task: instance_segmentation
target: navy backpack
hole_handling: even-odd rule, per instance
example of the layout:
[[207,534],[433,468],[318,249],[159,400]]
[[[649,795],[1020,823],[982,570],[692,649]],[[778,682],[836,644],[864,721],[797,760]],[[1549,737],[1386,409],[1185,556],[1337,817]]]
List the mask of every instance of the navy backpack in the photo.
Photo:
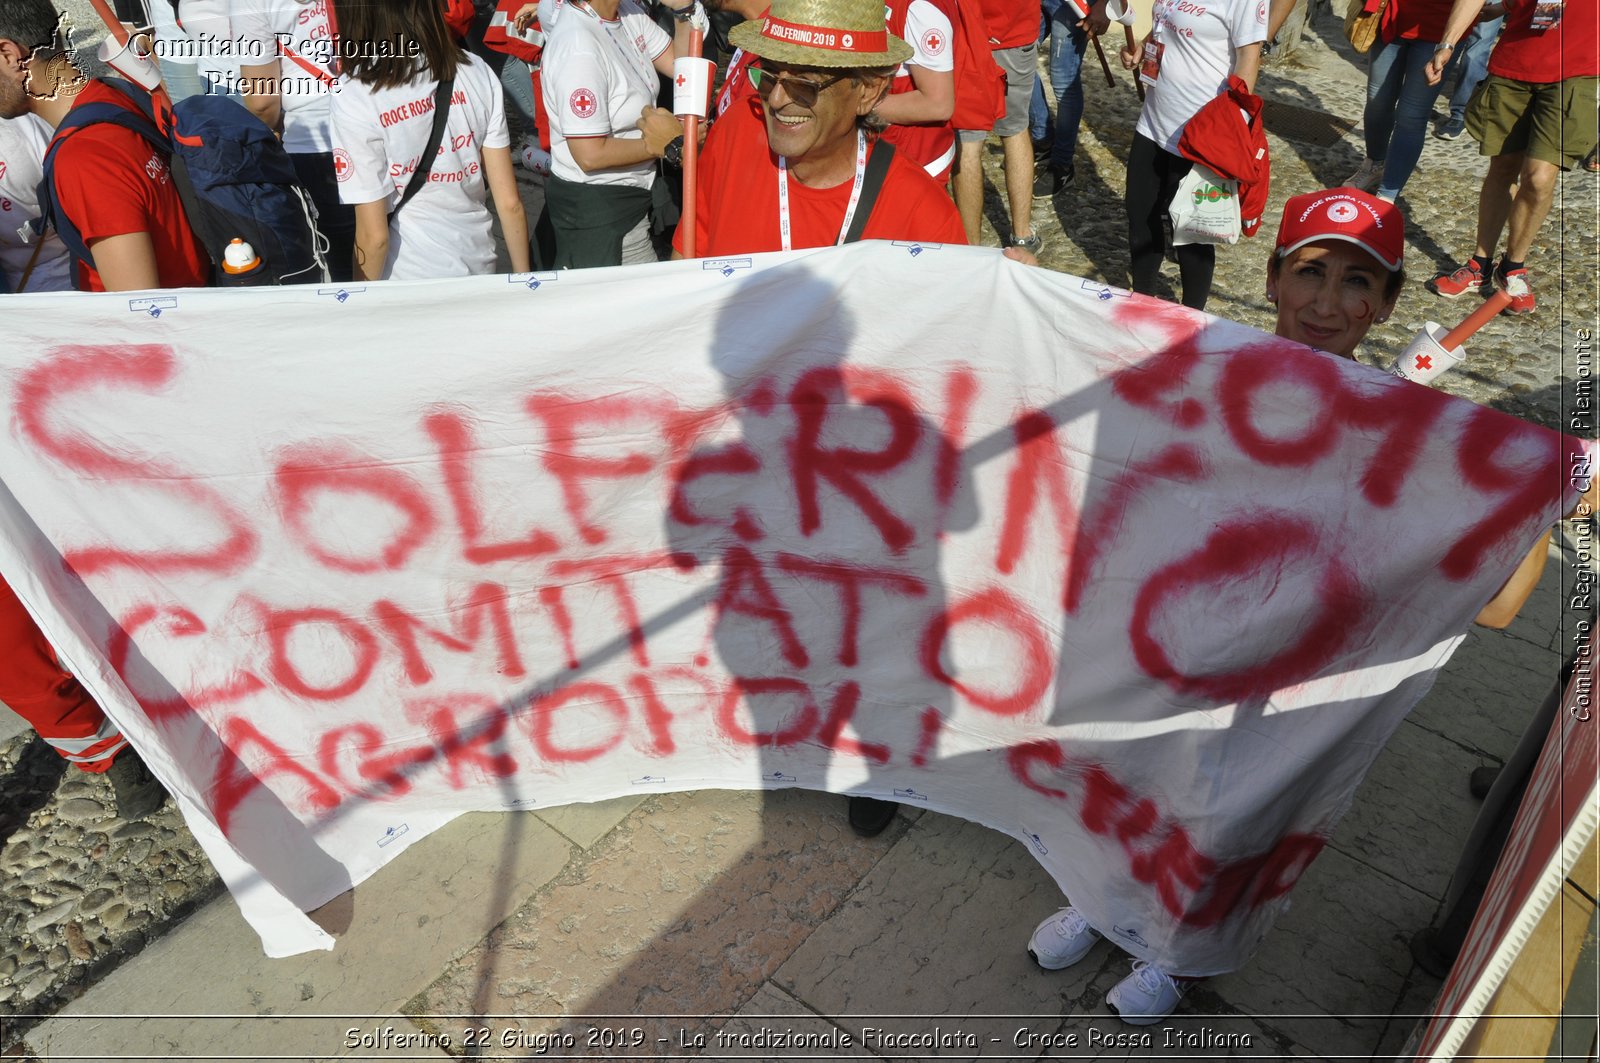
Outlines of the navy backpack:
[[[223,95],[197,95],[181,101],[170,109],[130,82],[109,78],[103,81],[137,106],[140,114],[106,101],[77,105],[66,115],[47,151],[38,195],[42,216],[34,225],[40,231],[52,224],[65,245],[78,258],[93,267],[93,258],[75,224],[55,205],[55,157],[60,144],[77,129],[104,122],[134,131],[170,159],[171,172],[191,227],[213,263],[213,282],[224,287],[327,282],[327,272],[312,204],[300,185],[290,158],[273,132],[238,101]],[[252,246],[260,264],[243,274],[223,271],[224,251],[235,238]]]

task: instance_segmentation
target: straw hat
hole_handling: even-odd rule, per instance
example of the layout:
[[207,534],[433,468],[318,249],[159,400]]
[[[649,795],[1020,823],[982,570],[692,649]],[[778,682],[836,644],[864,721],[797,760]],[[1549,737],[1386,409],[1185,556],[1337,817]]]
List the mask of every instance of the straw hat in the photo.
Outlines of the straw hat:
[[884,67],[899,64],[912,55],[912,46],[887,31],[886,10],[883,0],[775,0],[765,18],[747,21],[733,28],[728,37],[734,45],[751,54],[781,63],[803,66],[843,68]]

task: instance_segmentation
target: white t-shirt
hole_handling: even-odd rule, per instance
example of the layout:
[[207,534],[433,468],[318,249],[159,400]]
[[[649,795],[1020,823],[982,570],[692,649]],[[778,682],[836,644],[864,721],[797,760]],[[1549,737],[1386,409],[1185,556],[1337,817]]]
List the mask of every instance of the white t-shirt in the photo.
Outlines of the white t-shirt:
[[[0,118],[0,272],[5,276],[0,291],[11,291],[19,284],[34,253],[36,237],[32,235],[25,241],[18,231],[28,222],[38,217],[37,188],[42,178],[42,161],[52,135],[51,127],[37,116],[27,114],[15,119]],[[52,230],[44,236],[44,242],[26,290],[30,292],[71,290],[73,286],[70,254]]]
[[[283,145],[292,154],[324,153],[331,150],[330,106],[333,58],[332,35],[328,14],[329,0],[232,0],[232,23],[244,52],[263,57],[245,60],[243,65],[267,65],[280,56],[280,97],[283,110]],[[280,52],[280,42],[288,50]]]
[[[146,5],[155,34],[157,57],[163,61],[194,67],[197,74],[208,85],[219,85],[224,92],[237,79],[239,59],[233,42],[229,14],[229,0],[182,0],[176,15],[169,0],[150,0]],[[178,17],[183,19],[182,27],[178,23]]]
[[912,0],[907,9],[904,38],[914,49],[913,55],[897,68],[896,77],[910,77],[905,67],[914,65],[933,72],[954,72],[954,47],[952,26],[948,17],[936,6],[928,0]]
[[[484,61],[470,54],[458,65],[445,132],[427,182],[390,224],[389,251],[384,276],[391,279],[419,279],[491,273],[496,261],[482,160],[482,148],[508,148],[509,140],[500,81]],[[332,96],[331,115],[334,162],[341,201],[349,205],[383,200],[392,212],[420,162],[432,129],[436,79],[426,72],[402,87],[377,90],[343,76]]]
[[1268,0],[1156,0],[1153,10],[1154,40],[1163,45],[1157,81],[1146,88],[1146,97],[1136,130],[1174,155],[1184,125],[1224,88],[1234,65],[1234,49],[1266,40]]
[[657,170],[653,159],[629,167],[586,173],[575,163],[566,138],[607,135],[629,140],[643,136],[634,126],[645,106],[655,104],[659,83],[653,61],[671,46],[672,40],[633,0],[621,0],[617,21],[602,20],[587,4],[563,4],[554,28],[545,27],[546,44],[542,59],[543,97],[551,135],[552,172],[562,179],[585,184],[651,188]]

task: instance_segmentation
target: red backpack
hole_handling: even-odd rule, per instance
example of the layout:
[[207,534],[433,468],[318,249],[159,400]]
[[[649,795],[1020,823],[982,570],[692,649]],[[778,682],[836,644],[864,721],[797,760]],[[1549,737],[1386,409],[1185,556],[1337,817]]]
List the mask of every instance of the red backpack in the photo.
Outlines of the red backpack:
[[1006,78],[1004,73],[995,61],[988,45],[988,30],[977,0],[931,0],[950,20],[955,34],[954,59],[955,104],[951,124],[957,130],[990,130],[1005,111]]

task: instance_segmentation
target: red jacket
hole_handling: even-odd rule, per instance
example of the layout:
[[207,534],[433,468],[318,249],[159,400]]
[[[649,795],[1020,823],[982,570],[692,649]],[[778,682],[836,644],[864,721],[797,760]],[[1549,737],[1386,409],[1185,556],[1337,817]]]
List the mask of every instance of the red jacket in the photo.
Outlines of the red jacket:
[[1238,180],[1242,230],[1245,236],[1255,236],[1267,203],[1270,180],[1270,156],[1261,117],[1263,99],[1250,93],[1241,78],[1230,76],[1227,89],[1204,106],[1186,125],[1178,145],[1179,153],[1184,157],[1208,167],[1222,177]]

